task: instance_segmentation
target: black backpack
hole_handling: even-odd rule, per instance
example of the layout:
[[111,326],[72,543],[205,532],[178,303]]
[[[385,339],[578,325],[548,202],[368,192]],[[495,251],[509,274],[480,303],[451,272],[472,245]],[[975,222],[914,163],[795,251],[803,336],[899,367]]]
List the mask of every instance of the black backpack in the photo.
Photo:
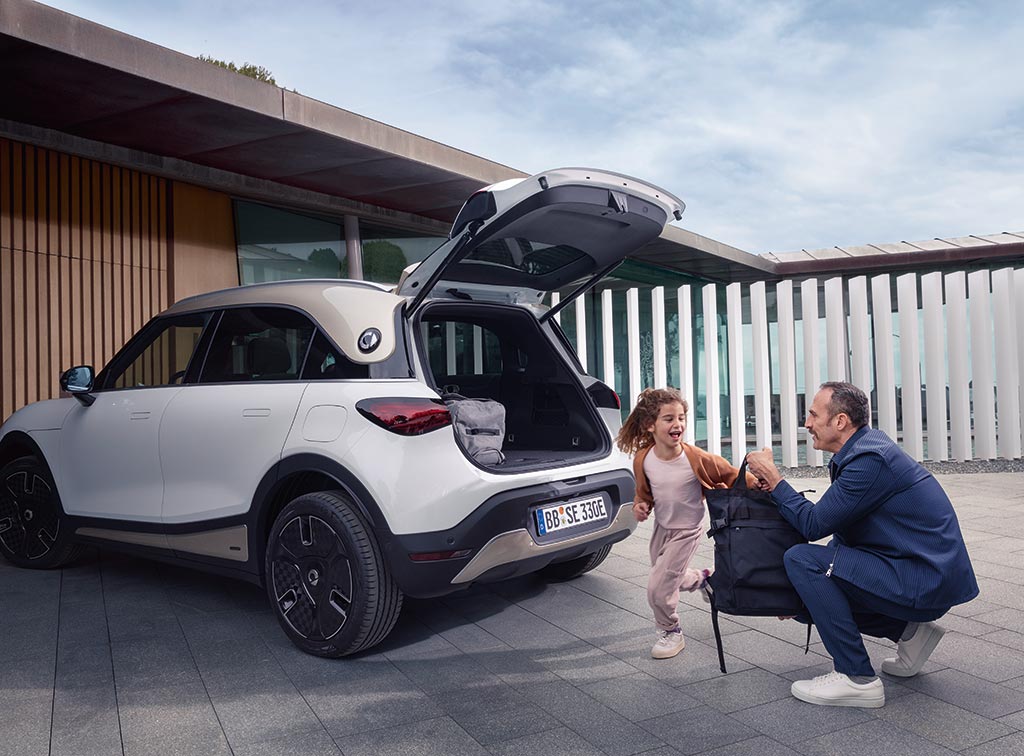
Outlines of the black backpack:
[[[732,488],[706,490],[704,494],[712,525],[707,534],[715,543],[714,555],[715,571],[709,578],[712,619],[721,671],[726,672],[722,641],[718,620],[718,612],[742,616],[780,616],[801,614],[805,611],[803,602],[789,581],[783,562],[783,555],[791,546],[808,541],[783,518],[769,493],[748,487],[746,479],[746,461],[745,457]],[[809,646],[810,628],[808,624],[807,637]]]

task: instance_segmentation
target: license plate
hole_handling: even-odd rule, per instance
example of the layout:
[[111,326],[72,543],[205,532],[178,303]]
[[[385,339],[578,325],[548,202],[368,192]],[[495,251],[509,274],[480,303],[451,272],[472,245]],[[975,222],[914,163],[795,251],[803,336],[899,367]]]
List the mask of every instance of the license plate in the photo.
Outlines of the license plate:
[[566,529],[605,519],[607,514],[603,496],[600,495],[539,508],[535,511],[538,533],[541,536],[560,530]]

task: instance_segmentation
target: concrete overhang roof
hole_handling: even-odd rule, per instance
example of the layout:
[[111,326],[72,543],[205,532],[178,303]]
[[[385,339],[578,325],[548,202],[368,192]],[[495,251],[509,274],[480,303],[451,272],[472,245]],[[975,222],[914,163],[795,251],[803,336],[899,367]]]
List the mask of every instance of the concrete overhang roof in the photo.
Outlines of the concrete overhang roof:
[[862,245],[766,254],[761,257],[771,264],[775,276],[782,278],[829,274],[844,275],[870,275],[879,273],[926,269],[962,268],[977,265],[989,265],[1005,259],[1007,266],[1024,260],[1024,232],[1005,232],[996,234],[949,238],[938,238],[920,241]]
[[527,174],[270,84],[259,82],[185,55],[29,0],[4,0],[0,20],[0,54],[4,75],[0,90],[0,118],[30,124],[74,136],[188,162],[450,222],[467,197],[481,186]]

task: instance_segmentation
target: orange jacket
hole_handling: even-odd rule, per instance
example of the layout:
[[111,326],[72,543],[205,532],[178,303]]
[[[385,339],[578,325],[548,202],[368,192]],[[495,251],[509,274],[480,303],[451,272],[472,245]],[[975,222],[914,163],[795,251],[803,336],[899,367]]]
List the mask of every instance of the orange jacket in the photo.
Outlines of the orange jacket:
[[[683,443],[683,450],[695,474],[703,489],[728,488],[734,483],[739,471],[720,456],[712,454],[698,447]],[[643,471],[643,463],[647,455],[654,448],[653,445],[638,451],[633,462],[634,473],[636,481],[636,499],[645,502],[653,509],[654,502],[649,483]],[[757,479],[748,471],[747,476],[748,486],[752,488],[757,485]]]

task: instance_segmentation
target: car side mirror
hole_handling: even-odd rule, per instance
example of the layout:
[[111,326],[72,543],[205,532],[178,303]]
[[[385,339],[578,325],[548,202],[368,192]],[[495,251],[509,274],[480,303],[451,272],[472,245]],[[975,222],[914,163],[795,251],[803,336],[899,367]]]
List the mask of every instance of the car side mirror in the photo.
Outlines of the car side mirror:
[[59,381],[61,390],[71,394],[84,406],[90,406],[95,402],[95,398],[91,393],[94,382],[94,371],[92,366],[85,365],[73,367],[63,372]]

